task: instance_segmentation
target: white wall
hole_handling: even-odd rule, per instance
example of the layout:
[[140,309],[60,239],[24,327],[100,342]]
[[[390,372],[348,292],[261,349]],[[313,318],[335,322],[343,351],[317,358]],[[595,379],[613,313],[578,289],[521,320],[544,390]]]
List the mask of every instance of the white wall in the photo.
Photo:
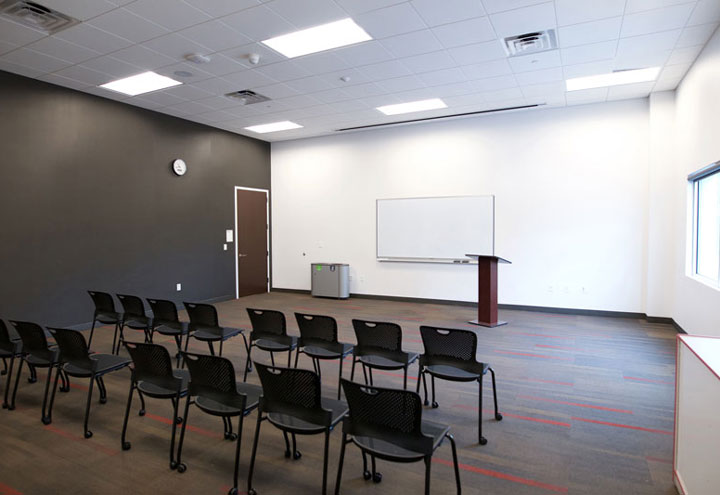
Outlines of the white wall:
[[521,112],[276,143],[272,144],[273,287],[309,290],[311,261],[351,263],[351,292],[357,293],[473,301],[477,298],[475,267],[376,262],[375,257],[375,200],[379,198],[483,194],[496,194],[496,253],[514,262],[500,269],[500,303],[644,312],[647,281],[651,272],[647,260],[649,114],[647,99],[593,105]]

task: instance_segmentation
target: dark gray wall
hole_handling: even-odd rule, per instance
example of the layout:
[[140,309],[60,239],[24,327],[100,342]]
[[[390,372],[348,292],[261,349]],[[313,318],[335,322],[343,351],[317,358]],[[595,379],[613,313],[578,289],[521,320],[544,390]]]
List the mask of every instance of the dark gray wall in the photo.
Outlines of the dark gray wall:
[[[234,228],[234,186],[270,189],[270,144],[190,122],[0,71],[0,319],[26,319],[48,325],[72,325],[91,321],[93,308],[87,289],[179,300],[209,300],[235,296],[234,245],[223,251],[224,230]],[[169,166],[174,158],[184,158],[189,169],[185,177],[175,177]],[[175,292],[175,283],[182,283],[183,292]]]

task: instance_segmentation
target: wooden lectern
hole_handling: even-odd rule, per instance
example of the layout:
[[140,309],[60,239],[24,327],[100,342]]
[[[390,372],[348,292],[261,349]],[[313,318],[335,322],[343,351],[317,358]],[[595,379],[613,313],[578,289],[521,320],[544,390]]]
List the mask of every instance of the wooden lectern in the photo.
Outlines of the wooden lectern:
[[497,284],[497,273],[498,263],[503,263],[510,264],[511,262],[505,259],[495,256],[472,254],[466,254],[467,257],[477,260],[478,264],[478,319],[470,321],[469,323],[486,327],[495,327],[507,324],[505,321],[498,321]]

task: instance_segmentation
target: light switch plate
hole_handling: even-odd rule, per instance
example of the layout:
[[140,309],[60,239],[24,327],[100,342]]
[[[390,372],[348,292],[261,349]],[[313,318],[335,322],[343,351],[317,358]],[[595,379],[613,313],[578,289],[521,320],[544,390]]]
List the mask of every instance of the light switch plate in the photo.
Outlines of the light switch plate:
[[177,283],[176,285],[176,289],[177,291],[181,291],[181,283]]
[[227,251],[227,244],[223,244],[223,250],[226,251]]
[[233,242],[234,233],[232,229],[228,229],[227,231],[226,229],[226,242],[231,243],[229,242]]

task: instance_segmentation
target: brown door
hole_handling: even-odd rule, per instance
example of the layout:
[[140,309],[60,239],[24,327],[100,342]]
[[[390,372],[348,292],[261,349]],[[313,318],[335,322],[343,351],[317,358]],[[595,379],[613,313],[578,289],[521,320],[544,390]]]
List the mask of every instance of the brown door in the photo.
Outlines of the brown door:
[[268,240],[267,210],[268,206],[266,192],[260,191],[236,189],[237,211],[237,241],[238,297],[267,292],[268,284]]

